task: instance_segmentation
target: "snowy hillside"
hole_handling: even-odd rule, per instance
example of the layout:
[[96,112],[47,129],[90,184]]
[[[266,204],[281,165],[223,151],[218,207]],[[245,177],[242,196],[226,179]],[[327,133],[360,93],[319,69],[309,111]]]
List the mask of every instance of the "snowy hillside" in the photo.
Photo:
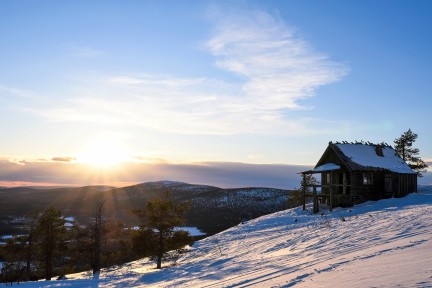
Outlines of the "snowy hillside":
[[70,280],[21,284],[20,287],[215,287],[432,287],[432,187],[420,187],[419,192],[400,199],[390,199],[364,203],[349,209],[339,208],[330,213],[325,209],[323,215],[312,215],[299,209],[291,209],[255,219],[203,240],[194,244],[190,252],[179,258],[174,267],[166,262],[166,268],[160,271],[154,269],[155,265],[146,259],[103,271],[97,280],[84,273],[67,276]]

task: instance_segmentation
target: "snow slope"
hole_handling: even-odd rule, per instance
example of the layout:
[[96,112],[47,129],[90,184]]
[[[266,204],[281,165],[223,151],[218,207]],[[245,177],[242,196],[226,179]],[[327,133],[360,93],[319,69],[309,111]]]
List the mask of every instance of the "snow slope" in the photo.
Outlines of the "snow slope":
[[[104,270],[97,279],[83,273],[68,276],[69,280],[31,283],[23,283],[19,287],[229,287],[432,287],[432,187],[420,187],[418,193],[411,194],[404,198],[368,202],[348,209],[339,208],[330,213],[325,209],[323,215],[312,215],[297,208],[284,211],[262,217],[237,226],[194,244],[189,253],[185,254],[171,267],[158,271],[154,269],[155,265],[147,260],[142,260]],[[166,267],[174,264],[166,262]]]

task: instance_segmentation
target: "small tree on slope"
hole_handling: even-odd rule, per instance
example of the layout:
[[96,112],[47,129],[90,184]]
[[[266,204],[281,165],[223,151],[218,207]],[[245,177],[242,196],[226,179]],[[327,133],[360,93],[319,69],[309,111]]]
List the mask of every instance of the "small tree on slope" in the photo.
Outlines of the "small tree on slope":
[[43,211],[38,219],[37,227],[37,231],[41,253],[44,271],[46,280],[51,280],[57,263],[56,262],[59,258],[60,251],[64,249],[66,229],[65,226],[65,220],[61,211],[49,206],[45,211]]
[[93,223],[91,226],[91,235],[93,242],[92,261],[92,266],[93,274],[99,273],[101,268],[101,260],[102,246],[104,234],[104,225],[107,221],[104,216],[104,205],[105,201],[98,201],[95,206],[95,210],[93,219]]
[[148,247],[143,256],[156,256],[157,260],[157,269],[161,269],[162,259],[165,253],[171,250],[177,249],[193,242],[193,238],[183,231],[174,231],[174,227],[183,225],[184,223],[186,213],[189,207],[189,203],[176,203],[168,198],[170,194],[166,193],[160,197],[147,202],[145,209],[133,210],[133,213],[140,218],[142,223],[138,237],[143,246]]
[[305,192],[309,193],[313,191],[313,190],[312,186],[318,184],[318,180],[311,174],[306,174],[304,179],[303,177],[300,183],[300,188],[297,188],[292,191],[289,196],[288,201],[288,207],[291,208],[300,206],[303,202],[303,194],[302,190],[304,186],[306,188]]
[[419,148],[412,148],[413,143],[416,141],[418,135],[415,133],[413,133],[410,128],[409,130],[405,132],[398,138],[394,140],[395,149],[398,154],[410,167],[412,169],[416,171],[419,177],[422,177],[422,173],[426,172],[426,169],[428,166],[421,158],[417,156],[419,153]]

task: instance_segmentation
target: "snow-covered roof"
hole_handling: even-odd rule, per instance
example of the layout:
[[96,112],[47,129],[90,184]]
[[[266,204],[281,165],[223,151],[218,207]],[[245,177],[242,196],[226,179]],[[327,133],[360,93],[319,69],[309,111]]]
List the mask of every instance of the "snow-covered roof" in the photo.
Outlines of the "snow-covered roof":
[[380,146],[379,150],[382,149],[382,156],[377,153],[376,148],[377,146],[362,144],[340,144],[336,144],[336,146],[343,154],[353,162],[364,167],[383,169],[391,171],[391,172],[409,174],[413,174],[417,173],[413,170],[399,157],[394,149],[388,146]]
[[[338,170],[342,167],[338,165],[333,163],[327,163],[320,166],[314,168],[314,169],[305,172],[310,173],[321,173],[331,171]],[[305,173],[304,171],[303,173]]]

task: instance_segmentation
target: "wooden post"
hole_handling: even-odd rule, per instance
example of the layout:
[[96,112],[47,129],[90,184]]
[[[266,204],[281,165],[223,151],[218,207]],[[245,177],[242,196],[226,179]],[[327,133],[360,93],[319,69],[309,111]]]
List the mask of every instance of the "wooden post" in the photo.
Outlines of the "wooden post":
[[317,192],[315,184],[313,187],[313,212],[314,214],[319,212],[319,208]]
[[343,195],[346,195],[347,185],[346,187],[347,183],[346,173],[343,173]]
[[330,173],[329,190],[330,197],[330,201],[329,206],[330,206],[329,211],[332,211],[333,209],[333,192],[332,185],[333,187],[332,182],[332,173]]
[[305,174],[302,174],[303,178],[302,193],[303,209],[304,212],[306,209],[306,205],[305,207],[306,201],[306,188],[307,190],[306,183],[306,178]]

